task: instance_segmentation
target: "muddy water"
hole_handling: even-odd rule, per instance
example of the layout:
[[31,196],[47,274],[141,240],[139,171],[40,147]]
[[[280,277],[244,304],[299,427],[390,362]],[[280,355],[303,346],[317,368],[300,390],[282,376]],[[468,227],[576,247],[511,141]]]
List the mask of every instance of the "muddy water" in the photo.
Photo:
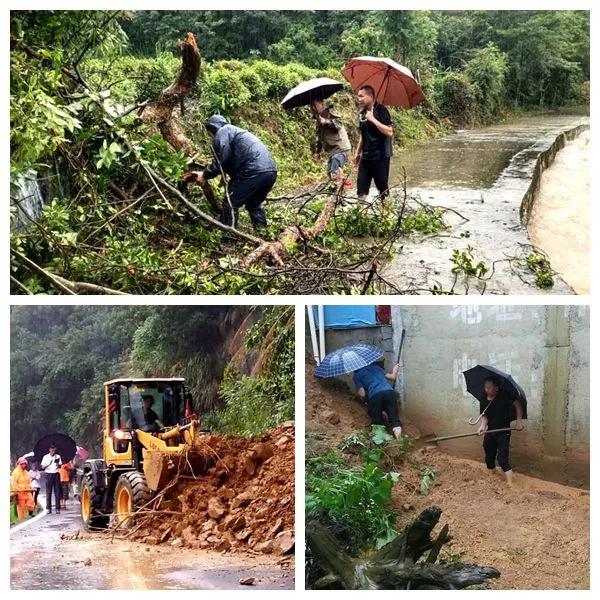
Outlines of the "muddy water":
[[[80,523],[78,507],[75,503],[68,511],[44,516],[26,527],[10,535],[11,589],[59,589],[63,590],[87,589],[294,589],[293,574],[277,565],[277,557],[263,555],[259,557],[175,548],[159,548],[116,538],[111,540],[110,533],[78,533]],[[238,581],[248,577],[255,577],[255,586],[241,586]]]
[[[542,291],[533,284],[533,277],[516,269],[516,262],[507,260],[522,253],[523,246],[531,242],[520,215],[521,202],[529,187],[539,154],[550,147],[559,135],[589,121],[588,117],[576,115],[534,114],[506,123],[480,129],[464,130],[410,149],[397,155],[392,162],[391,185],[399,183],[405,168],[409,192],[416,195],[429,204],[451,209],[458,213],[447,213],[446,223],[451,227],[441,235],[428,237],[416,236],[402,243],[402,249],[383,271],[384,277],[406,292],[427,292],[436,283],[448,292],[454,286],[454,293],[496,293],[505,294],[574,293],[573,289],[558,276],[552,289]],[[483,260],[494,273],[487,282],[461,279],[455,280],[450,259],[454,250],[464,250],[470,245],[476,262]],[[564,185],[571,185],[567,176],[561,176]],[[564,223],[564,227],[568,232],[570,223]]]
[[547,253],[554,268],[561,272],[565,281],[579,294],[589,294],[589,179],[589,130],[568,144],[558,153],[553,164],[542,174],[539,192],[536,198],[528,225],[529,235],[532,242]]

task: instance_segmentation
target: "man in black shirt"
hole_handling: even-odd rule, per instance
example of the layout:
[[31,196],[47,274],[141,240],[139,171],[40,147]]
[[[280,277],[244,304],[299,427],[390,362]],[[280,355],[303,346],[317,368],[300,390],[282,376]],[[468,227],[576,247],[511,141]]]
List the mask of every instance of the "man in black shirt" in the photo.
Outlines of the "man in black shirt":
[[496,461],[504,473],[508,485],[512,487],[513,472],[509,462],[510,431],[491,433],[485,431],[506,428],[510,428],[514,409],[516,416],[515,430],[522,430],[522,407],[519,400],[511,396],[503,390],[500,390],[500,381],[493,376],[486,378],[484,385],[485,392],[480,401],[481,424],[478,430],[478,435],[484,435],[483,448],[484,448],[486,465],[490,472],[494,474],[496,467]]
[[392,155],[393,128],[389,111],[385,106],[375,101],[375,92],[371,86],[364,86],[359,89],[357,96],[361,110],[359,118],[360,139],[355,156],[355,163],[358,167],[357,186],[357,191],[360,203],[364,203],[373,180],[380,195],[384,196],[388,195],[388,188],[390,159]]

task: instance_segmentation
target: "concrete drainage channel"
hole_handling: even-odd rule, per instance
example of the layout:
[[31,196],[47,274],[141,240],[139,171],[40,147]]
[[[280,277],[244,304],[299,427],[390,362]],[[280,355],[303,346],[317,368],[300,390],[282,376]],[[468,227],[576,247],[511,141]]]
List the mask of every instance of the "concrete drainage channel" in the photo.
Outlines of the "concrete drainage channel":
[[[456,211],[469,221],[464,221],[453,212],[446,212],[445,220],[450,228],[441,234],[424,237],[414,236],[403,242],[401,250],[385,267],[383,274],[390,282],[408,293],[431,293],[436,285],[438,291],[460,293],[533,294],[573,294],[574,290],[556,275],[552,287],[541,289],[535,285],[535,278],[520,269],[518,259],[528,255],[530,242],[526,222],[537,192],[541,175],[569,139],[573,139],[589,128],[589,117],[532,116],[507,126],[461,132],[454,135],[464,138],[459,144],[450,136],[437,144],[441,156],[446,152],[444,167],[448,174],[433,173],[430,184],[421,178],[418,187],[408,190],[428,204]],[[499,147],[514,145],[517,138],[523,148],[515,153],[492,185],[486,189],[484,182],[476,179],[471,183],[452,179],[452,165],[457,164],[457,170],[464,170],[463,158],[465,152],[474,152],[468,146],[468,139],[473,139],[473,145],[481,144],[482,153],[495,145]],[[470,248],[474,263],[483,261],[489,269],[484,278],[456,276],[451,272],[453,251],[463,252]],[[411,165],[409,155],[401,157],[408,170],[421,168],[418,162]]]

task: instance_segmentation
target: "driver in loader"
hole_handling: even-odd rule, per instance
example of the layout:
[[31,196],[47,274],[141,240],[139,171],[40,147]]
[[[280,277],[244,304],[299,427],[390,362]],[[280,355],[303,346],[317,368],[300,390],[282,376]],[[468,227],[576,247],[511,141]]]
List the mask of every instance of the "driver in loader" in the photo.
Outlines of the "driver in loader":
[[146,428],[150,431],[158,431],[166,426],[159,420],[158,414],[151,408],[154,403],[154,397],[151,395],[143,395],[142,398],[143,407],[145,424]]

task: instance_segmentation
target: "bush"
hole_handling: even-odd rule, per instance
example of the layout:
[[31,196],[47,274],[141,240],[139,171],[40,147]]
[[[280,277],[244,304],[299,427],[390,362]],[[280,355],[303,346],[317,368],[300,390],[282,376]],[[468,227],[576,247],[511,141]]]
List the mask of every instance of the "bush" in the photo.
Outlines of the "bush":
[[508,68],[508,56],[497,48],[494,44],[490,43],[484,48],[477,51],[474,56],[465,66],[465,73],[472,85],[478,113],[484,119],[489,119],[497,114],[503,103],[505,96],[505,78]]
[[449,117],[458,124],[466,124],[471,120],[474,102],[474,94],[472,86],[466,76],[462,73],[449,71],[435,78],[433,87],[435,96],[435,102],[441,117]]
[[242,374],[236,361],[231,363],[226,367],[219,393],[224,405],[223,410],[211,414],[203,421],[213,430],[228,434],[248,436],[259,435],[283,422],[294,418],[295,366],[295,353],[293,307],[284,306],[265,309],[265,314],[259,322],[248,330],[244,339],[245,351],[255,351],[257,356],[253,375]]
[[248,103],[251,98],[251,92],[242,80],[240,74],[240,70],[233,70],[219,63],[216,63],[209,68],[206,68],[203,73],[203,100],[206,101],[210,108],[210,112],[218,112],[228,115],[231,111]]
[[376,425],[371,427],[371,432],[356,432],[345,438],[340,447],[342,452],[360,455],[363,465],[355,468],[347,468],[344,458],[340,453],[333,451],[307,461],[307,476],[306,511],[318,511],[324,514],[333,524],[351,532],[354,539],[352,544],[356,550],[374,546],[380,548],[396,536],[394,515],[387,507],[394,484],[400,476],[394,472],[387,472],[380,466],[381,462],[396,462],[385,459],[393,447],[400,448],[403,453],[407,448],[406,439],[397,441],[385,431],[385,427]]

